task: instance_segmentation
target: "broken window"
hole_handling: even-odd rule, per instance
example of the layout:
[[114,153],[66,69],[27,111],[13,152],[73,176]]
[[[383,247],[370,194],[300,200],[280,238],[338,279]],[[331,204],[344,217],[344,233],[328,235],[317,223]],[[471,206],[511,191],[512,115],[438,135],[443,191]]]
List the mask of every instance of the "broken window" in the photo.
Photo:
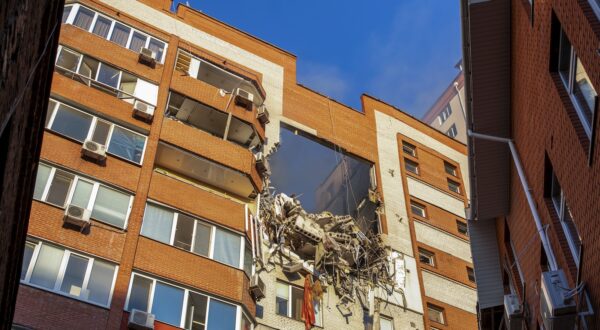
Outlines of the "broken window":
[[262,143],[258,134],[252,125],[231,115],[189,98],[175,92],[171,92],[167,109],[166,116],[197,128],[219,138],[224,138],[227,132],[227,140],[247,148],[253,148]]
[[[304,290],[301,288],[278,281],[276,283],[276,314],[292,318],[299,321],[303,321],[302,313],[302,309],[304,298]],[[322,324],[321,321],[320,304],[314,304],[315,320],[315,325],[319,326]]]
[[276,152],[272,154],[270,161],[272,175],[270,179],[277,192],[285,193],[296,197],[307,212],[315,213],[327,211],[335,215],[350,215],[356,219],[361,229],[365,232],[378,232],[378,219],[375,211],[378,205],[369,199],[369,189],[371,185],[371,170],[372,164],[348,153],[340,148],[301,131],[286,125],[282,125],[280,135],[280,146]]
[[418,248],[419,256],[419,261],[424,264],[426,264],[433,267],[435,266],[435,255],[434,253],[429,251],[422,248]]
[[460,184],[452,180],[447,179],[448,185],[448,189],[453,192],[459,194],[461,193],[460,186]]
[[419,174],[419,168],[417,163],[405,158],[405,167],[406,171],[410,172],[414,174]]

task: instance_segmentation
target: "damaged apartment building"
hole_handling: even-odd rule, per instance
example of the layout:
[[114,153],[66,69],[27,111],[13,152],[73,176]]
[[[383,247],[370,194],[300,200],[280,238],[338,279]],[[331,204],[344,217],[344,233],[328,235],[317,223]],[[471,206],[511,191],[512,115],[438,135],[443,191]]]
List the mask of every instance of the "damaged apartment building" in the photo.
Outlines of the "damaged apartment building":
[[468,329],[477,328],[475,283],[465,213],[469,188],[466,146],[378,99],[363,94],[361,110],[352,109],[296,83],[296,56],[181,4],[174,8],[171,0],[79,0],[65,5],[25,250],[14,324],[34,329],[306,329]]

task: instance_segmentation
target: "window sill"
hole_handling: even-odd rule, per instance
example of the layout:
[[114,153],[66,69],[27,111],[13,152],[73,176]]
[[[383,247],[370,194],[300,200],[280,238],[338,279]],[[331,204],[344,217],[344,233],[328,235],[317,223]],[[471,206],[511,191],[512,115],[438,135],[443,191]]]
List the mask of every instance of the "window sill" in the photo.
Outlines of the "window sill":
[[559,97],[561,99],[563,107],[567,114],[577,137],[584,152],[589,158],[590,144],[590,138],[587,134],[585,129],[575,108],[577,105],[574,104],[575,100],[571,97],[565,88],[563,82],[558,73],[554,72],[551,72],[551,78],[554,84]]

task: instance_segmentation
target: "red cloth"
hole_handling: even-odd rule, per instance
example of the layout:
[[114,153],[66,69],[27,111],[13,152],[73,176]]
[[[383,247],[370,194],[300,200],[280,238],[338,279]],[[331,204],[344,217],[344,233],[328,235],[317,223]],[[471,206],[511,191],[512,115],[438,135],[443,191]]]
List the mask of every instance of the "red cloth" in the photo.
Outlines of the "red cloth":
[[304,320],[305,324],[305,330],[310,330],[315,323],[315,316],[312,295],[312,285],[309,277],[312,275],[308,274],[305,278],[304,289],[304,297],[302,309],[302,316]]

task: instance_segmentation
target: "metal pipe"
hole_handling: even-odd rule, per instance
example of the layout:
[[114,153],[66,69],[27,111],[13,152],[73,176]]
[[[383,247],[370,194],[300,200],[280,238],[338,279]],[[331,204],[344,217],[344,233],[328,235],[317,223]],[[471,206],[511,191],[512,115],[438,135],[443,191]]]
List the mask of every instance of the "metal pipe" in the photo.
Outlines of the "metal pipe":
[[544,229],[532,195],[530,186],[529,185],[524,171],[515,145],[512,139],[492,136],[484,134],[476,133],[468,129],[468,135],[472,137],[491,141],[508,143],[517,172],[528,202],[538,232],[545,252],[547,256],[550,269],[554,271],[558,269],[557,263],[552,249],[549,242],[548,237]]

